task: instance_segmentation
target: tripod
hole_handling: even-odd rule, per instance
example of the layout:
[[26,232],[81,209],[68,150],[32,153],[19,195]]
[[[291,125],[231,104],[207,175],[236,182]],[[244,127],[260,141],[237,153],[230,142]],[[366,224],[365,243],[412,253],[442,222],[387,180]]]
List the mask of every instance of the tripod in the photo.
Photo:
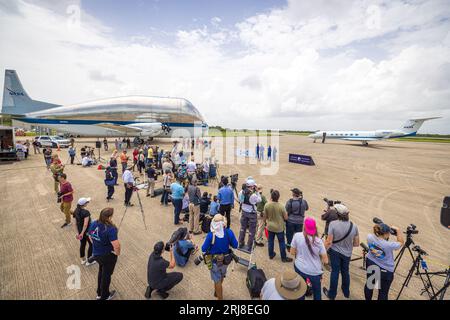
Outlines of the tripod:
[[[80,165],[81,163],[81,162],[75,153],[74,160],[76,160]],[[69,156],[66,161],[65,165],[67,165],[69,162],[71,158],[70,155]]]
[[[412,250],[417,252],[416,258],[413,258],[413,263],[405,280],[397,296],[396,300],[398,300],[405,287],[407,287],[414,273],[418,275],[421,280],[424,287],[422,290],[421,295],[426,292],[431,300],[436,294],[430,277],[431,273],[428,272],[428,268],[426,262],[422,257],[428,254],[418,246],[414,246]],[[425,271],[423,272],[419,271],[421,267]],[[412,253],[410,249],[411,255]]]
[[406,241],[402,248],[395,258],[394,260],[396,263],[394,270],[394,272],[395,272],[405,251],[408,250],[409,253],[413,261],[415,260],[414,256],[410,247],[411,245],[415,245],[415,244],[412,238],[412,234],[407,232],[406,235],[407,233]]
[[430,299],[431,300],[437,300],[438,295],[439,297],[438,301],[439,300],[444,300],[444,297],[446,293],[447,288],[449,287],[450,281],[450,267],[446,269],[447,270],[431,273],[429,274],[431,275],[444,276],[445,274],[446,278],[446,279],[442,288],[435,293]]
[[362,270],[366,270],[366,256],[369,250],[369,249],[365,243],[360,243],[360,245],[362,248],[363,253],[361,257],[354,258],[350,260],[351,262],[361,260],[362,258],[362,266],[360,267]]
[[[146,231],[147,229],[147,224],[146,226],[145,216],[144,212],[143,207],[139,193],[139,189],[136,185],[133,190],[135,191],[138,199],[138,202],[142,218],[145,229]],[[124,213],[120,222],[119,227],[119,229],[124,219],[127,212],[128,206],[126,206],[125,209]],[[138,181],[140,180],[137,178],[135,178],[136,183]]]

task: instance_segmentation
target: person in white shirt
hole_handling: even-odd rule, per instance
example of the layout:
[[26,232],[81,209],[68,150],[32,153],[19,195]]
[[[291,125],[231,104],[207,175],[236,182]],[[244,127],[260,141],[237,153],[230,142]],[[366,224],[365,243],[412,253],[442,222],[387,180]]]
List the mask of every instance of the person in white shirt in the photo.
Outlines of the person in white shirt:
[[132,167],[128,167],[124,172],[122,176],[123,181],[125,189],[125,196],[124,205],[127,206],[134,206],[130,202],[131,199],[135,181],[133,175],[131,171]]
[[193,158],[188,162],[187,167],[187,172],[191,174],[195,172],[197,168],[196,164]]
[[297,300],[303,297],[306,293],[307,289],[307,285],[304,279],[297,274],[293,270],[289,270],[279,274],[274,278],[268,279],[261,290],[261,300]]
[[203,178],[205,182],[204,185],[207,186],[209,181],[209,172],[210,168],[209,159],[206,158],[204,162],[203,163],[203,172],[204,176]]
[[93,164],[93,160],[87,156],[86,156],[82,158],[82,166],[84,167],[88,167],[92,165]]
[[315,218],[310,217],[306,217],[304,221],[304,228],[303,232],[295,233],[291,245],[290,253],[295,257],[294,268],[297,273],[305,279],[309,279],[311,283],[314,297],[314,300],[321,300],[321,294],[322,290],[321,286],[321,282],[323,271],[323,264],[328,264],[328,256],[323,241],[318,236]]

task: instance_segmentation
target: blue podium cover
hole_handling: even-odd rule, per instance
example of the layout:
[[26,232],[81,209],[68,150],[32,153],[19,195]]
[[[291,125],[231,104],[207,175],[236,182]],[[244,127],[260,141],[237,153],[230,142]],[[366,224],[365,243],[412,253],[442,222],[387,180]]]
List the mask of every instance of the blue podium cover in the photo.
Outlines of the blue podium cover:
[[293,154],[289,154],[289,162],[294,163],[306,165],[311,165],[309,166],[315,165],[315,164],[311,156],[305,155]]

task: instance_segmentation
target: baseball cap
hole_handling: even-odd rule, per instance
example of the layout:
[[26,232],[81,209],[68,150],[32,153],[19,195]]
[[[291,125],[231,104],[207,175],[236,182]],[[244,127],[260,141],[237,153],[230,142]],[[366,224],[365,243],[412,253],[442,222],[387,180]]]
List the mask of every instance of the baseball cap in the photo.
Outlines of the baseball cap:
[[77,203],[78,205],[82,206],[90,202],[91,200],[91,198],[87,198],[83,197],[79,199]]
[[306,217],[304,221],[305,232],[309,235],[315,235],[317,231],[316,222],[314,218],[310,217]]
[[349,211],[347,207],[345,205],[341,204],[335,204],[334,207],[339,215],[343,216],[344,215],[348,215]]
[[391,228],[387,225],[383,223],[379,225],[381,230],[380,230],[383,234],[390,233]]

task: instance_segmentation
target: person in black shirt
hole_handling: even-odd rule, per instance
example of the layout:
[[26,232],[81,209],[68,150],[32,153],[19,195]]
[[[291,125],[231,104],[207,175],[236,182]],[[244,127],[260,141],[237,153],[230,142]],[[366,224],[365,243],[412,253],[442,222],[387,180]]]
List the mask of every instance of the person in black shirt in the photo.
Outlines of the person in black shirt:
[[[106,196],[107,201],[108,201],[114,198],[112,197],[115,191],[114,184],[115,186],[115,178],[112,172],[112,168],[109,166],[108,166],[105,171],[105,184],[107,187],[107,198]],[[116,172],[117,174],[117,169]]]
[[334,221],[338,219],[338,216],[337,211],[334,206],[334,203],[330,201],[331,202],[327,202],[327,208],[321,216],[321,219],[326,222],[325,226],[325,230],[323,236],[322,234],[322,238],[327,236],[328,235],[328,231],[329,225],[332,221]]
[[[77,235],[76,237],[80,242],[80,252],[81,264],[88,266],[96,262],[89,263],[88,259],[92,256],[93,250],[92,243],[90,239],[87,234],[88,228],[91,222],[91,217],[90,213],[86,208],[91,199],[89,198],[80,198],[78,201],[77,206],[73,213],[73,215],[76,220]],[[86,244],[88,244],[88,256],[89,257],[85,258],[85,252]]]
[[170,252],[170,262],[161,257],[165,246],[163,242],[160,241],[155,244],[154,249],[149,258],[148,263],[147,273],[148,279],[148,285],[147,290],[145,295],[147,299],[150,299],[153,291],[157,290],[158,294],[165,300],[169,295],[167,292],[180,282],[181,282],[183,278],[183,274],[179,272],[175,272],[167,273],[167,269],[172,269],[175,267],[176,263],[173,252],[173,248],[171,245]]
[[117,169],[118,163],[117,165],[117,160],[113,155],[110,160],[109,166],[111,170],[111,174],[113,175],[116,187],[118,184],[117,182],[118,178],[118,173]]
[[148,179],[148,183],[147,192],[146,196],[149,197],[149,196],[153,197],[154,195],[154,193],[155,183],[157,179],[157,175],[155,167],[155,164],[150,164],[146,170],[146,172]]
[[208,213],[209,211],[209,206],[211,203],[211,195],[208,195],[208,192],[204,192],[201,199],[200,200],[200,213],[203,215]]

